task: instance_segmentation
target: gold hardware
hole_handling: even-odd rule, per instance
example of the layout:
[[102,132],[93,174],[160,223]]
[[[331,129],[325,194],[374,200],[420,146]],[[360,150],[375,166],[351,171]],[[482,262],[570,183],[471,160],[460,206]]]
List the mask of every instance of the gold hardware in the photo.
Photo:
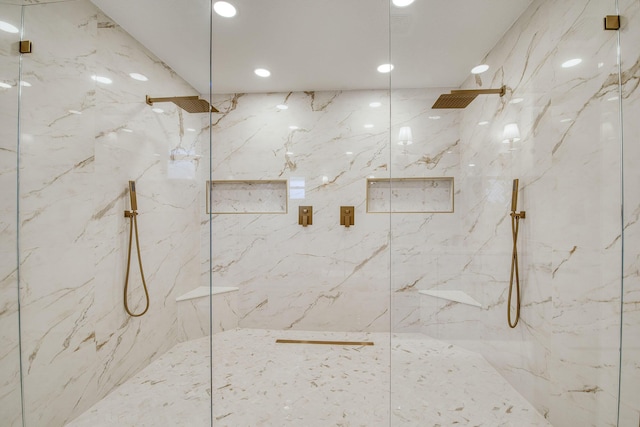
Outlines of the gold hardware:
[[275,343],[296,344],[310,344],[333,345],[342,345],[365,346],[372,346],[375,344],[370,341],[364,341],[360,342],[356,341],[331,341],[309,340],[297,340],[281,339],[277,339]]
[[306,227],[309,225],[312,225],[313,215],[313,210],[312,206],[299,206],[299,225],[303,225],[301,226]]
[[457,90],[451,90],[450,94],[444,94],[439,97],[433,105],[431,109],[459,109],[466,108],[478,95],[493,94],[499,94],[501,97],[505,95],[506,91],[506,86],[503,85],[500,89]]
[[[137,220],[137,201],[135,185],[135,181],[129,181],[129,188],[131,207],[131,211],[124,211],[124,216],[130,218],[130,227],[127,262],[124,289],[124,308],[128,315],[132,317],[141,317],[148,311],[150,304],[149,294],[144,275],[141,257]],[[134,231],[135,233],[135,237],[138,261],[145,298],[146,305],[142,312],[138,313],[132,312],[128,305],[128,290],[130,266]]]
[[607,30],[619,30],[620,28],[620,15],[607,15],[604,19],[604,29]]
[[499,94],[501,97],[505,95],[506,91],[506,86],[503,85],[500,89],[467,89],[451,90],[451,95],[472,95],[495,94]]
[[197,96],[164,97],[160,98],[152,98],[147,95],[144,99],[148,105],[153,105],[154,102],[172,102],[179,107],[190,113],[196,113],[211,112],[218,113],[219,111],[214,107],[210,105],[208,101],[201,99]]
[[[508,295],[508,300],[507,315],[510,328],[515,328],[519,322],[521,305],[520,298],[520,289],[518,264],[517,243],[519,228],[519,220],[526,217],[525,211],[516,212],[517,204],[519,179],[514,179],[512,190],[511,213],[512,237],[513,241],[511,262],[510,281]],[[514,280],[515,278],[516,290],[516,311],[515,322],[512,322],[511,317],[511,304]]]
[[349,227],[353,225],[354,225],[354,218],[355,214],[354,210],[354,206],[341,206],[340,209],[340,225],[344,225],[345,227]]
[[24,40],[19,42],[19,52],[23,54],[28,53],[32,53],[32,42],[28,40]]

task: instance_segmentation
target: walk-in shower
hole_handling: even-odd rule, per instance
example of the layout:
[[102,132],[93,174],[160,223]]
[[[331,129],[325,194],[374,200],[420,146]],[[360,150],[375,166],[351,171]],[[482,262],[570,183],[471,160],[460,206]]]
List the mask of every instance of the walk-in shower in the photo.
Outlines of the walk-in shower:
[[[637,427],[640,416],[637,346],[640,233],[637,158],[638,125],[637,61],[640,56],[640,5],[636,0],[586,0],[370,1],[227,0],[237,13],[221,17],[209,0],[178,2],[95,0],[0,2],[0,183],[2,187],[0,289],[0,417],[9,427],[192,426],[347,426],[475,425]],[[603,17],[620,16],[619,30],[602,29]],[[31,53],[17,51],[21,40],[32,43]]]

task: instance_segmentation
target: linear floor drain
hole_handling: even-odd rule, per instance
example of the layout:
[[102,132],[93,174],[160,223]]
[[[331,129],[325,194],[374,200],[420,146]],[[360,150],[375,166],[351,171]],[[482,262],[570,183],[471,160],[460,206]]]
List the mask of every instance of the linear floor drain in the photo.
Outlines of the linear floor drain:
[[372,346],[375,344],[370,341],[332,341],[310,340],[299,340],[281,339],[277,339],[275,343],[294,344],[310,344],[333,345],[358,346]]

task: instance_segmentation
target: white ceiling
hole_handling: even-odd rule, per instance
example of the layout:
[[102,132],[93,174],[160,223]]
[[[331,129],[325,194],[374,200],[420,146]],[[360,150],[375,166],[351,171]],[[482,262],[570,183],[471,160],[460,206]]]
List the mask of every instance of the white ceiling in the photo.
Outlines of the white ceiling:
[[[227,0],[237,8],[238,14],[233,18],[223,18],[213,13],[212,50],[213,89],[215,93],[367,89],[400,88],[434,87],[458,87],[469,75],[469,69],[477,65],[533,0],[417,0],[407,8],[390,7],[390,0]],[[202,94],[209,93],[210,5],[209,0],[91,0],[102,10],[198,90]],[[396,67],[389,75],[376,72],[376,66],[389,61]],[[273,73],[268,79],[257,77],[252,71],[258,67],[267,68]]]

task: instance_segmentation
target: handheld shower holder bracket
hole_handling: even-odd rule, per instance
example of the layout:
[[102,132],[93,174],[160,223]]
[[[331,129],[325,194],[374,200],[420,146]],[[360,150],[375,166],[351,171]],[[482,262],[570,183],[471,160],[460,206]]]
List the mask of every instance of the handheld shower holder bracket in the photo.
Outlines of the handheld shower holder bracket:
[[510,216],[517,218],[522,219],[526,218],[526,211],[521,211],[519,212],[511,212]]
[[125,210],[124,213],[124,217],[128,218],[133,217],[138,215],[139,214],[135,211],[129,211]]

